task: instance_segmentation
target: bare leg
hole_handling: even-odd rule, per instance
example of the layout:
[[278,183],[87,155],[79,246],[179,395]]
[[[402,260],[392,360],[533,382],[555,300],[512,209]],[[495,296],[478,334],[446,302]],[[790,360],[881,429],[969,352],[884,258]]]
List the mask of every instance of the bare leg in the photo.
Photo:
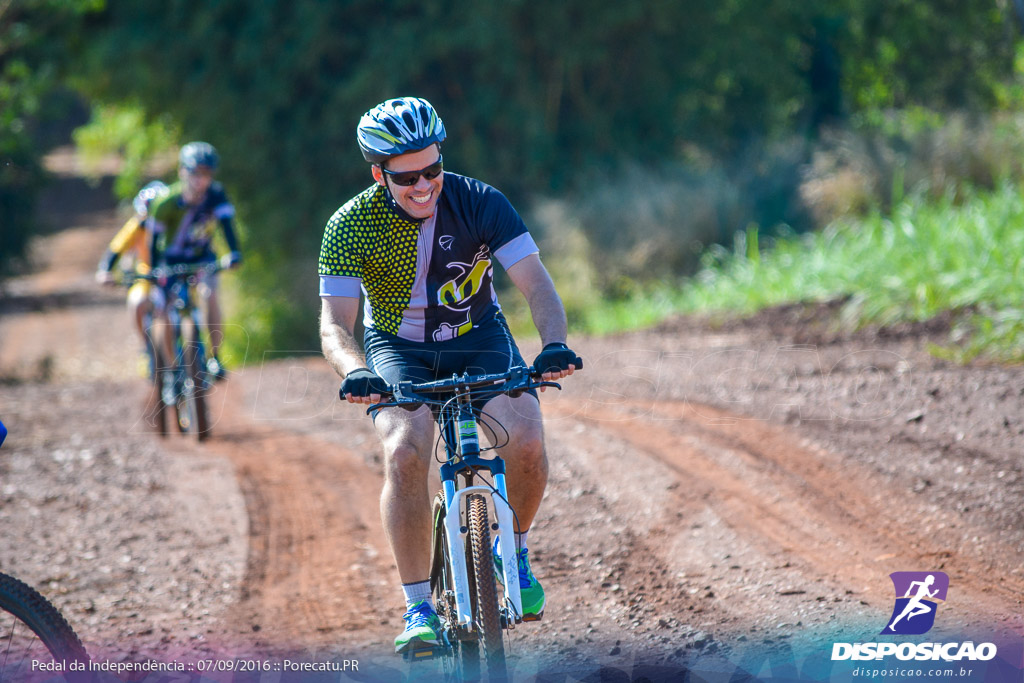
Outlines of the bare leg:
[[[509,434],[509,444],[497,451],[506,464],[509,500],[516,514],[518,532],[529,530],[542,501],[548,478],[548,465],[544,444],[542,419],[538,400],[527,393],[513,399],[503,394],[489,401],[483,411],[498,421]],[[494,438],[502,441],[505,433],[499,428],[491,426],[488,416],[481,418],[483,425],[480,432],[493,442]]]
[[428,480],[433,442],[433,418],[428,408],[422,407],[413,413],[400,408],[383,409],[374,423],[384,447],[385,461],[385,481],[381,495],[380,506],[383,525],[403,583],[421,582],[429,578],[431,527]]
[[127,300],[127,306],[135,324],[136,330],[144,344],[148,341],[146,339],[145,322],[145,315],[152,310],[152,304],[146,293],[132,288],[129,292]]
[[154,341],[156,345],[163,344],[163,367],[171,367],[175,365],[176,361],[173,327],[170,322],[166,312],[162,312],[154,319],[153,328]]

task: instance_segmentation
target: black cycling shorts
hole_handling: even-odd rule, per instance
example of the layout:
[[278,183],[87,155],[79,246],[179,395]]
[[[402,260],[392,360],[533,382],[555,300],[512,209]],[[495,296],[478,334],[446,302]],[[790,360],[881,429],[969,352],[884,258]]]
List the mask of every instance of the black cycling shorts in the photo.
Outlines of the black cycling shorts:
[[[368,367],[390,384],[396,384],[401,381],[426,382],[449,378],[454,374],[493,374],[502,373],[517,365],[526,365],[500,311],[491,321],[453,339],[440,342],[415,342],[373,329],[364,330],[364,350]],[[479,411],[492,396],[473,401],[474,408]],[[528,390],[536,397],[536,390]]]

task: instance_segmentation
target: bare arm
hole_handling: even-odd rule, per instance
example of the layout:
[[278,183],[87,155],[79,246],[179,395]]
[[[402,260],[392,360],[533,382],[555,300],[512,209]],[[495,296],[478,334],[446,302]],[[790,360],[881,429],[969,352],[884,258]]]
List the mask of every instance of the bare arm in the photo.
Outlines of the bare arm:
[[533,321],[541,337],[542,345],[557,342],[565,342],[567,338],[567,320],[563,305],[550,276],[537,254],[532,254],[517,262],[507,269],[507,273],[515,286],[523,293],[529,306]]
[[[553,343],[565,343],[567,338],[567,319],[561,300],[556,291],[550,275],[536,254],[532,254],[517,262],[507,269],[508,276],[525,297],[531,310],[531,314],[544,346]],[[556,380],[572,374],[577,367],[570,363],[567,370],[545,373],[541,376],[546,380]]]
[[358,368],[365,367],[366,361],[354,337],[354,332],[359,306],[359,299],[350,297],[326,297],[321,299],[322,305],[320,323],[320,334],[323,353],[332,368],[343,378],[349,373]]

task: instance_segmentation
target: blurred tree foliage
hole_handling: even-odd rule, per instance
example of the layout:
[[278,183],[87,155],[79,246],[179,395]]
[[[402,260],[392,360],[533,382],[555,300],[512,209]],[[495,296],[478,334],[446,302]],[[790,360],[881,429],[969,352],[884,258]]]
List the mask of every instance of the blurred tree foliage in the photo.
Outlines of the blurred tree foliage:
[[81,68],[89,94],[106,101],[137,100],[152,114],[170,113],[190,138],[208,139],[223,153],[222,173],[247,225],[250,260],[244,269],[247,315],[273,318],[243,323],[280,349],[315,346],[316,279],[313,268],[324,222],[338,205],[371,182],[353,139],[358,115],[385,98],[406,94],[425,96],[437,106],[450,132],[445,154],[451,169],[473,175],[502,188],[517,201],[530,192],[581,190],[591,168],[612,173],[620,164],[684,162],[697,170],[720,159],[743,160],[752,142],[813,136],[822,124],[857,116],[868,122],[888,108],[906,106],[987,108],[997,105],[999,90],[1012,80],[1017,30],[1008,0],[778,0],[651,0],[619,3],[446,0],[260,0],[218,0],[214,2],[120,0],[89,21],[90,44]]
[[48,118],[61,113],[52,111],[61,98],[53,96],[59,89],[65,70],[79,44],[82,15],[102,7],[102,0],[0,0],[0,274],[5,272],[24,255],[28,240],[35,229],[35,204],[37,193],[46,178],[41,167],[38,142],[41,136],[41,128]]
[[110,153],[119,154],[123,160],[123,165],[116,179],[114,187],[115,194],[122,199],[133,197],[147,180],[147,173],[152,171],[154,159],[164,162],[158,166],[172,167],[177,163],[178,143],[182,135],[180,129],[168,114],[152,117],[147,122],[146,111],[135,102],[94,106],[91,122],[77,128],[73,131],[73,140],[83,162],[85,172],[95,179],[100,177],[103,158]]

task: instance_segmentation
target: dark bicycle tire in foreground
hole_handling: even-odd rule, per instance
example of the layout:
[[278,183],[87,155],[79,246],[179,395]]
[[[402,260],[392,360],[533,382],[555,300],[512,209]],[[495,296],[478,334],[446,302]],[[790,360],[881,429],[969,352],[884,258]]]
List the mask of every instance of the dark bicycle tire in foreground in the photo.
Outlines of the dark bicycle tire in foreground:
[[0,681],[35,681],[52,680],[58,676],[75,683],[88,680],[89,658],[80,640],[61,613],[45,597],[19,579],[0,573]]

